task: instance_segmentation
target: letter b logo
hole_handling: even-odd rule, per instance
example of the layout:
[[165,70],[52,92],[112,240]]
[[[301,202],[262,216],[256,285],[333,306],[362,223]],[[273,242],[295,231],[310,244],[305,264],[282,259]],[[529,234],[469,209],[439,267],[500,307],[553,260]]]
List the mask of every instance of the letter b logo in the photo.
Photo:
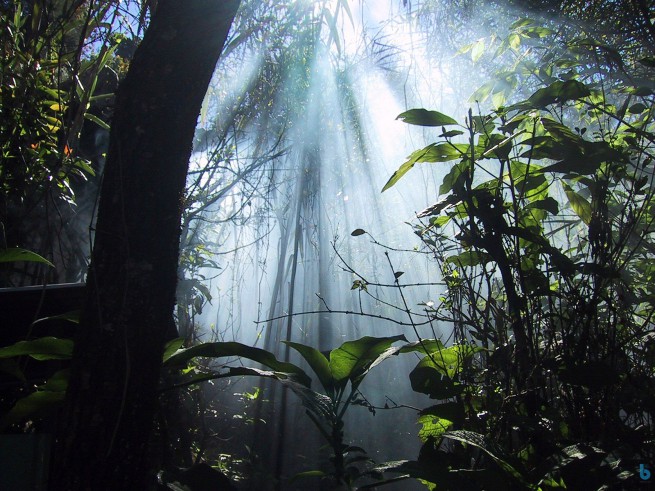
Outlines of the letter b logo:
[[651,472],[650,470],[646,468],[644,464],[640,464],[639,469],[639,475],[642,480],[649,480],[651,476]]

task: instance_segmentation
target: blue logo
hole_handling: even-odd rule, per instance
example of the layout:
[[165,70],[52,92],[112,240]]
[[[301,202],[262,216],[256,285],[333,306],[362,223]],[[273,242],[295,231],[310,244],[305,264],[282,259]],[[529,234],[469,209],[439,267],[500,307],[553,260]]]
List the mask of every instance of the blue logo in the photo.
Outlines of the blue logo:
[[640,464],[639,467],[639,475],[641,479],[645,481],[650,479],[651,475],[651,471],[649,469],[648,470],[644,464]]

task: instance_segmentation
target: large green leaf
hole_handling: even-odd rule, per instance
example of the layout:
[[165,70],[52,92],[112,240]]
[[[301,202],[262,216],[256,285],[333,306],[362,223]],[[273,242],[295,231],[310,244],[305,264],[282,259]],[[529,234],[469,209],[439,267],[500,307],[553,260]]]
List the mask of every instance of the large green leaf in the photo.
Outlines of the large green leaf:
[[562,182],[562,186],[573,210],[582,220],[585,224],[589,224],[591,220],[592,212],[590,203],[583,197],[572,189],[568,184]]
[[427,394],[430,398],[443,400],[461,394],[465,387],[454,381],[449,377],[443,373],[443,370],[437,369],[430,359],[426,355],[410,373],[410,380],[412,389],[417,392]]
[[73,341],[69,339],[63,339],[52,337],[44,337],[29,341],[21,341],[10,346],[0,348],[0,358],[8,358],[26,355],[38,360],[71,359],[73,348]]
[[402,335],[388,337],[373,337],[367,336],[357,340],[346,342],[330,352],[329,367],[335,382],[342,387],[350,380],[354,390],[359,385],[369,370],[388,357],[400,351],[401,347],[390,347],[395,342],[408,340]]
[[421,108],[417,109],[412,109],[402,113],[396,118],[406,123],[415,125],[426,126],[437,126],[454,125],[458,124],[456,120],[446,115],[436,111],[432,111]]
[[17,262],[21,261],[28,262],[35,262],[45,264],[49,266],[54,267],[52,263],[38,254],[21,248],[9,248],[7,249],[0,249],[0,263]]
[[561,104],[573,100],[578,100],[591,95],[589,89],[581,82],[574,80],[568,80],[566,81],[557,81],[544,88],[538,90],[527,99],[529,100],[510,106],[507,110],[545,109],[548,105],[556,103]]
[[408,156],[408,160],[399,167],[394,173],[382,189],[382,193],[394,185],[417,163],[423,163],[428,162],[432,163],[439,162],[445,162],[461,158],[468,150],[469,146],[465,144],[441,143],[435,143],[414,152]]
[[286,344],[300,353],[310,366],[318,378],[321,384],[326,391],[331,391],[333,387],[334,383],[328,359],[321,352],[310,346],[299,343],[284,341],[285,345]]
[[311,378],[299,367],[294,364],[277,360],[273,354],[268,351],[235,342],[211,342],[197,345],[189,348],[178,350],[173,354],[164,362],[164,366],[182,366],[194,357],[208,357],[212,358],[229,357],[241,357],[246,358],[261,364],[276,371],[295,375],[298,381],[309,387],[311,383]]
[[426,354],[446,348],[440,340],[434,339],[422,339],[422,340],[406,344],[400,348],[399,353],[418,352],[416,351]]
[[426,442],[429,438],[433,438],[437,439],[441,438],[444,433],[449,430],[453,423],[452,421],[432,414],[421,414],[418,419],[418,423],[422,425],[421,429],[419,431],[418,435],[422,442]]
[[168,342],[165,346],[163,355],[162,360],[164,362],[168,361],[170,357],[174,355],[177,351],[181,349],[184,342],[184,338],[180,337],[172,340]]

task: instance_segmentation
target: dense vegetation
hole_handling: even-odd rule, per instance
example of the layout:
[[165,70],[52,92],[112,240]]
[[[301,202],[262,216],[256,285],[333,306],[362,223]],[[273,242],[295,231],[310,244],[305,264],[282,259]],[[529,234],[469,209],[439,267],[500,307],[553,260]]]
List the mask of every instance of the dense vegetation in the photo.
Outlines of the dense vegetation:
[[[247,219],[247,205],[265,184],[272,189],[278,181],[262,179],[268,163],[286,151],[287,121],[305,109],[279,103],[292,93],[308,94],[312,76],[286,60],[313,56],[320,43],[340,45],[336,16],[351,17],[347,2],[337,2],[334,12],[295,5],[244,4],[225,51],[246,53],[274,26],[284,35],[269,40],[268,62],[230,106],[230,122],[198,131],[196,147],[211,147],[212,161],[189,174],[182,225],[182,279],[177,314],[180,338],[169,342],[163,354],[162,407],[153,439],[166,450],[151,459],[165,487],[194,489],[193,478],[176,469],[205,461],[248,485],[247,469],[226,463],[219,446],[207,445],[203,411],[217,411],[198,390],[201,382],[245,375],[269,378],[295,392],[330,451],[329,461],[292,479],[329,489],[366,489],[406,479],[420,479],[428,489],[635,489],[655,462],[653,410],[655,406],[654,260],[655,30],[649,2],[625,1],[620,9],[605,2],[533,2],[521,18],[502,3],[496,23],[483,38],[470,24],[478,2],[455,2],[448,8],[428,1],[406,6],[406,14],[429,43],[443,42],[457,48],[465,69],[483,73],[486,80],[472,95],[466,115],[447,115],[433,108],[412,108],[397,116],[406,123],[426,128],[434,142],[413,152],[389,179],[382,191],[404,186],[403,176],[426,164],[448,168],[434,203],[428,203],[410,228],[442,277],[446,288],[438,302],[423,305],[420,323],[446,322],[454,327],[449,340],[424,335],[411,308],[400,304],[417,336],[366,337],[346,342],[328,352],[287,340],[285,349],[261,349],[234,342],[196,342],[194,317],[212,297],[197,275],[219,267],[202,237],[208,226],[203,213],[222,201],[235,184],[245,180],[252,192],[217,224]],[[114,88],[124,75],[151,2],[138,9],[121,11],[117,2],[0,2],[3,56],[0,141],[3,151],[0,167],[3,285],[39,283],[45,279],[74,280],[84,275],[87,242],[75,220],[90,223],[95,195],[94,176],[101,168]],[[421,452],[396,462],[373,462],[364,448],[349,444],[343,420],[355,404],[376,411],[359,388],[367,374],[386,358],[417,355],[421,358],[407,377],[407,385],[437,402],[417,412]],[[28,430],[63,399],[68,373],[65,369],[38,381],[24,379],[22,357],[64,361],[72,356],[72,341],[52,338],[32,339],[0,349],[1,368],[21,386],[2,395],[2,431]],[[237,169],[230,164],[249,124],[264,129],[254,140],[254,158]],[[368,295],[368,278],[354,264],[354,292]],[[289,362],[290,349],[298,353],[313,373],[314,385],[305,368]],[[568,24],[536,14],[556,11],[568,14]],[[256,366],[216,364],[237,357],[255,362]],[[180,414],[169,409],[183,400],[186,428],[179,427]],[[355,229],[352,240],[363,241],[373,230]],[[403,272],[397,271],[393,288],[402,292]],[[130,14],[134,38],[127,36]],[[282,83],[293,76],[296,86]],[[323,40],[320,27],[331,33]]]

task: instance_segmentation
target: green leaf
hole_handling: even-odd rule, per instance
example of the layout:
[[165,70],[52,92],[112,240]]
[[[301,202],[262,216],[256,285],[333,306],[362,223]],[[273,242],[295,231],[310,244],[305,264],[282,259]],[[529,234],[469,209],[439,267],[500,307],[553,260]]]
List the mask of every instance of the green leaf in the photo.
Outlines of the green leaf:
[[589,224],[591,220],[592,212],[590,203],[583,197],[577,193],[566,183],[562,182],[562,186],[573,210],[582,220],[585,224]]
[[289,480],[289,484],[291,484],[297,480],[302,479],[314,477],[326,477],[327,475],[326,473],[320,470],[314,470],[310,471],[306,471],[298,473],[293,476]]
[[493,260],[489,254],[475,250],[465,250],[459,254],[447,257],[445,261],[446,264],[453,264],[460,267],[468,267],[486,264]]
[[421,415],[431,415],[451,421],[455,424],[461,424],[465,418],[465,412],[463,402],[446,402],[431,406],[425,409],[420,412]]
[[440,340],[434,339],[422,339],[422,340],[406,344],[399,349],[399,354],[403,353],[414,352],[420,352],[426,354],[441,350],[446,349],[444,345]]
[[40,318],[36,320],[32,323],[33,326],[39,323],[54,320],[64,320],[75,324],[79,324],[80,320],[81,310],[74,310],[62,314]]
[[65,392],[58,392],[42,390],[32,393],[25,397],[18,400],[11,410],[0,418],[0,431],[5,429],[10,425],[15,424],[30,418],[34,418],[46,415],[52,412],[54,408],[63,402],[65,396]]
[[273,354],[268,351],[235,342],[212,342],[208,343],[204,343],[184,349],[178,350],[169,357],[164,363],[165,366],[182,366],[194,357],[208,357],[212,358],[229,357],[243,357],[259,363],[276,371],[295,375],[298,381],[309,387],[311,383],[311,379],[307,375],[300,367],[290,363],[278,361]]
[[513,33],[509,35],[508,40],[509,45],[515,50],[516,50],[520,47],[521,41],[520,35],[516,33]]
[[346,381],[350,381],[355,390],[369,371],[386,358],[398,352],[402,348],[390,346],[397,341],[407,341],[403,335],[389,337],[374,337],[366,336],[358,340],[345,342],[339,347],[330,352],[329,367],[333,378],[340,386],[345,386]]
[[629,107],[628,111],[633,114],[639,114],[647,110],[647,106],[642,103],[637,103]]
[[435,366],[431,361],[429,357],[425,357],[419,363],[410,373],[410,381],[412,389],[416,392],[427,394],[430,398],[442,400],[461,394],[464,390],[464,386],[454,381],[439,370]]
[[549,196],[543,199],[534,201],[529,203],[524,209],[539,209],[547,211],[553,215],[557,215],[559,212],[559,203],[552,197]]
[[181,349],[184,342],[184,337],[179,337],[168,342],[165,346],[163,355],[162,360],[163,363],[167,362],[171,357],[174,354]]
[[69,339],[61,339],[53,337],[44,337],[29,341],[21,341],[10,346],[0,348],[0,359],[21,356],[29,356],[38,360],[44,360],[71,359],[73,348],[73,341]]
[[444,162],[461,158],[468,150],[468,145],[464,144],[440,143],[442,144],[432,144],[422,149],[413,152],[408,158],[392,176],[382,189],[383,192],[390,188],[398,182],[416,163],[431,162]]
[[469,162],[463,161],[453,166],[449,172],[444,178],[440,186],[439,191],[440,195],[446,194],[452,191],[458,196],[460,189],[464,185],[464,180],[468,174],[469,170]]
[[105,122],[98,117],[91,113],[84,113],[84,118],[89,120],[93,122],[99,126],[99,127],[108,131],[110,130],[110,126]]
[[15,262],[21,261],[42,263],[52,267],[55,267],[52,263],[38,254],[21,248],[9,248],[7,249],[0,249],[0,263]]
[[574,100],[578,100],[591,95],[589,89],[582,83],[576,80],[569,80],[565,81],[558,81],[554,82],[547,87],[540,89],[530,96],[527,101],[524,101],[509,107],[507,110],[543,109],[552,104],[562,104],[568,101]]
[[471,51],[471,58],[474,63],[476,63],[481,58],[484,53],[485,48],[485,44],[484,39],[480,39],[473,44]]
[[310,346],[298,343],[287,341],[282,341],[286,344],[300,353],[310,366],[318,378],[321,384],[326,391],[331,391],[333,387],[334,381],[328,359],[321,352]]
[[423,427],[419,430],[418,435],[422,442],[426,442],[430,438],[440,439],[445,432],[453,425],[453,422],[447,419],[438,417],[438,416],[431,414],[423,414],[418,417],[418,422]]
[[396,118],[406,123],[415,125],[426,126],[437,126],[454,125],[458,124],[456,120],[446,115],[436,111],[432,111],[421,108],[416,109],[412,109],[402,113]]

